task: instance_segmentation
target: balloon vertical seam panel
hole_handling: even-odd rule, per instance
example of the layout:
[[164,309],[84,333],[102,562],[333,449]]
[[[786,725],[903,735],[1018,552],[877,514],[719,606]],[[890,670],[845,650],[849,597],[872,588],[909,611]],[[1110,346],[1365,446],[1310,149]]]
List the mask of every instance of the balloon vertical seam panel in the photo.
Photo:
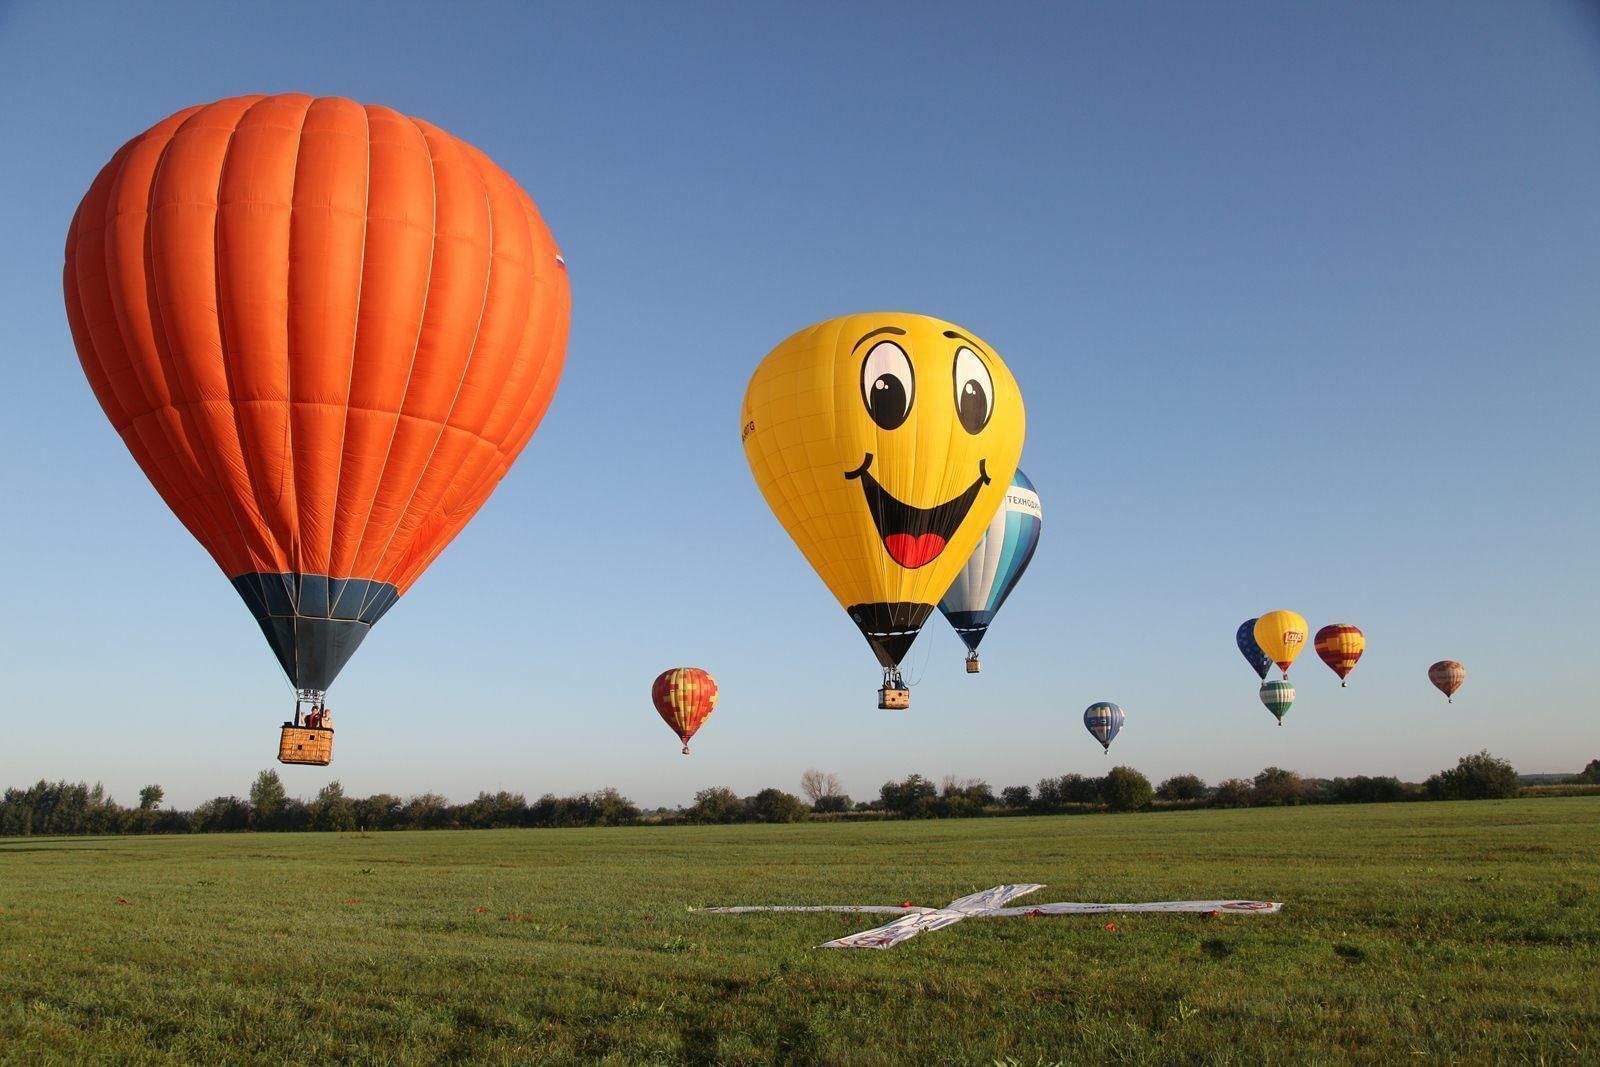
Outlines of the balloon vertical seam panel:
[[[146,366],[132,358],[140,336],[152,335],[151,310],[140,278],[136,302],[113,286],[108,263],[117,246],[108,244],[108,231],[128,229],[130,221],[142,235],[146,204],[141,197],[132,210],[122,210],[121,198],[127,195],[123,178],[130,169],[151,170],[172,127],[197,109],[188,109],[124,146],[99,174],[74,217],[64,267],[69,321],[74,324],[74,342],[92,389],[135,460],[183,524],[201,541],[221,541],[227,528],[218,504],[198,469],[198,462],[177,425],[178,413],[170,403],[165,377],[151,377]],[[128,267],[143,274],[142,236]]]
[[[431,125],[351,100],[288,95],[239,97],[181,111],[124,144],[93,181],[69,228],[63,277],[69,323],[92,390],[139,466],[174,513],[234,582],[266,631],[270,615],[375,621],[478,510],[537,428],[559,381],[571,308],[566,269],[529,196],[484,154]],[[361,604],[337,606],[347,592]]]

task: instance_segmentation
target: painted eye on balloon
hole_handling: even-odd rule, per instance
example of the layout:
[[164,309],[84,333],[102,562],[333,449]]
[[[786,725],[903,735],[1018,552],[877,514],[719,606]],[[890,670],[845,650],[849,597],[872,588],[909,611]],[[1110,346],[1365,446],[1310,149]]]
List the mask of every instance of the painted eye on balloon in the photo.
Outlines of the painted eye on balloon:
[[875,423],[884,430],[895,430],[907,420],[914,398],[914,373],[908,356],[896,343],[881,340],[869,350],[863,362],[861,384],[863,400],[869,414]]
[[957,349],[954,364],[955,403],[959,420],[968,433],[976,435],[985,428],[992,414],[994,390],[990,372],[979,356],[965,346]]

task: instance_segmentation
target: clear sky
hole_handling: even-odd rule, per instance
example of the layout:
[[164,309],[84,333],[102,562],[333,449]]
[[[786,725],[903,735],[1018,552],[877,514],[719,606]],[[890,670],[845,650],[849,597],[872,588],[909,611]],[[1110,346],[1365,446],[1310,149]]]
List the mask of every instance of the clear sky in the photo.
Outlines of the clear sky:
[[[246,787],[271,760],[291,694],[266,644],[228,583],[150,489],[93,400],[69,340],[58,279],[67,222],[93,175],[122,142],[180,107],[240,93],[297,90],[383,103],[434,122],[483,148],[533,195],[569,261],[575,306],[567,371],[541,432],[476,520],[374,631],[332,692],[340,730],[333,768],[282,768],[289,790],[307,795],[335,776],[352,792],[578,791],[613,784],[644,804],[681,803],[703,785],[795,788],[808,765],[836,771],[857,798],[906,773],[984,777],[997,787],[1126,761],[1155,778],[1191,770],[1213,781],[1278,764],[1316,775],[1367,773],[1419,778],[1483,747],[1532,770],[1575,770],[1600,753],[1593,604],[1600,589],[1600,419],[1600,15],[1581,3],[884,5],[186,4],[11,3],[0,5],[0,352],[8,394],[0,424],[0,669],[7,694],[0,785],[57,777],[99,779],[124,802],[153,780],[180,806]],[[985,674],[964,676],[961,644],[937,615],[907,659],[913,710],[877,712],[872,653],[765,508],[739,447],[738,402],[755,363],[796,328],[849,311],[921,310],[962,324],[999,347],[1025,390],[1030,432],[1023,464],[1044,499],[1045,531],[1031,569],[984,643]],[[1278,730],[1232,640],[1240,620],[1280,606],[1365,629],[1370,649],[1345,691],[1309,651],[1293,671],[1300,698]],[[687,662],[719,676],[723,703],[685,760],[647,698],[656,672]],[[1080,724],[1083,707],[1102,698],[1122,703],[1129,721],[1107,761]],[[1427,664],[1449,656],[1468,665],[1467,685],[1451,706],[1426,683]]]

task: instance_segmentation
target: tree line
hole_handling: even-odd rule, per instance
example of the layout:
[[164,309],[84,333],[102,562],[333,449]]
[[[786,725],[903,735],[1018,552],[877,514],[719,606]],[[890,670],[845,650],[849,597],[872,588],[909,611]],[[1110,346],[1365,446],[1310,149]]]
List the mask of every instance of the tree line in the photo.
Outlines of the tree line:
[[[688,806],[644,811],[612,787],[565,797],[545,794],[530,803],[522,793],[484,792],[466,803],[452,804],[439,794],[347,796],[338,780],[325,785],[310,801],[289,796],[276,770],[262,770],[245,796],[220,796],[187,811],[161,807],[165,791],[157,784],[143,788],[136,807],[121,806],[97,784],[40,781],[30,788],[8,788],[0,800],[0,837],[89,834],[191,833],[246,831],[332,831],[753,823],[791,823],[809,819],[954,818],[985,816],[1242,807],[1503,798],[1523,793],[1517,773],[1509,762],[1481,751],[1417,784],[1390,777],[1307,778],[1289,770],[1270,766],[1251,779],[1230,778],[1211,786],[1196,775],[1176,775],[1154,785],[1138,770],[1118,765],[1099,778],[1073,774],[995,790],[982,780],[946,778],[940,785],[918,774],[882,784],[877,799],[857,802],[845,794],[836,775],[811,769],[801,778],[801,797],[773,787],[744,798],[725,786],[702,789]],[[1600,760],[1592,760],[1569,784],[1600,786]]]

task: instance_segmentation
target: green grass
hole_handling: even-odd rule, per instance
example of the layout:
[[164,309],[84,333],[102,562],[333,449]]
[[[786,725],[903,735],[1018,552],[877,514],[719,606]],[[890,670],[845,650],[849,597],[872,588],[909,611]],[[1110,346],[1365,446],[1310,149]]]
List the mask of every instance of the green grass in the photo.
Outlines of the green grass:
[[[289,1061],[434,1062],[1000,1062],[1393,1063],[1407,1061],[1597,1063],[1600,1050],[1600,800],[1583,798],[873,824],[0,841],[0,1063]],[[1008,880],[1050,884],[1026,902],[1239,896],[1286,901],[1280,916],[1122,916],[1112,931],[1097,917],[971,920],[883,952],[815,951],[813,944],[877,919],[844,915],[694,915],[689,908],[707,903],[941,903]]]

